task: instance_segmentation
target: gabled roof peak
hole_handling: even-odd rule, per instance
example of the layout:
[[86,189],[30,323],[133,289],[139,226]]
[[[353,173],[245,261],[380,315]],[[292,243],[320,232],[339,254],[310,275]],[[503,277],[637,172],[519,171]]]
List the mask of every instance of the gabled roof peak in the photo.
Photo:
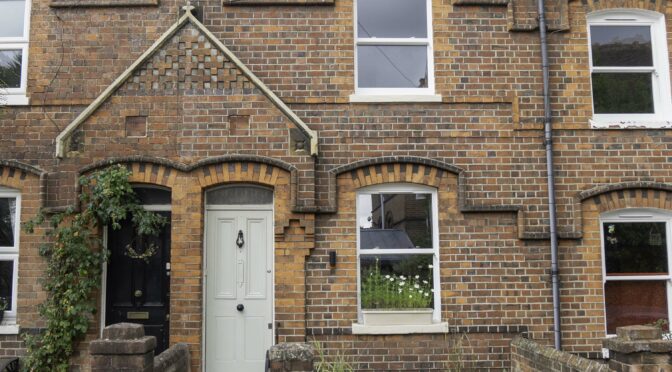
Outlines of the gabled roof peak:
[[56,137],[56,157],[61,158],[65,156],[65,142],[79,126],[85,121],[132,76],[133,72],[143,65],[147,60],[186,24],[190,23],[206,36],[214,46],[218,48],[268,99],[310,139],[310,155],[317,155],[317,133],[309,128],[294,112],[251,71],[213,34],[196,18],[192,12],[195,8],[189,1],[182,8],[185,12],[177,21],[120,75]]

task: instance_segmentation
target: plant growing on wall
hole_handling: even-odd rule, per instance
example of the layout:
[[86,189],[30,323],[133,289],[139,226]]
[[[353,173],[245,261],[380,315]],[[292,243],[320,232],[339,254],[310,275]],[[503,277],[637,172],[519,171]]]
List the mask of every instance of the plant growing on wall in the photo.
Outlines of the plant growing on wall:
[[[433,300],[432,275],[431,273],[433,268],[431,264],[427,265],[427,275],[414,274],[409,268],[405,270],[406,275],[392,273],[386,274],[381,271],[379,260],[376,258],[376,264],[362,271],[361,292],[362,309],[398,309],[431,308]],[[404,269],[403,265],[399,266]]]
[[[79,179],[83,192],[79,195],[80,209],[70,208],[49,218],[48,242],[40,247],[40,254],[48,262],[42,287],[47,291],[47,299],[39,307],[40,314],[46,321],[46,328],[41,334],[25,336],[27,355],[23,364],[28,371],[67,371],[70,358],[78,340],[87,332],[92,316],[96,310],[96,302],[92,294],[100,287],[102,266],[109,254],[103,249],[100,231],[105,226],[109,226],[114,230],[119,230],[121,221],[129,219],[134,225],[138,235],[157,235],[160,229],[166,222],[164,217],[146,210],[138,203],[129,181],[130,171],[118,164]],[[37,226],[45,222],[46,216],[41,212],[37,217],[24,225],[25,231],[32,233]]]

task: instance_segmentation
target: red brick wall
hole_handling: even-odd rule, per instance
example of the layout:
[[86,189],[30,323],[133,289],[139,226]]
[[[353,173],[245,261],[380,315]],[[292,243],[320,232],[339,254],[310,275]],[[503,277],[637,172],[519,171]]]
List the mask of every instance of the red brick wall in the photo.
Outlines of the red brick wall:
[[[166,78],[164,60],[153,58],[132,83],[123,87],[80,128],[81,144],[63,160],[54,159],[54,138],[107,86],[160,36],[177,18],[180,1],[163,1],[155,6],[50,8],[50,0],[33,1],[28,83],[31,107],[5,108],[0,116],[0,158],[38,166],[46,171],[46,206],[63,206],[74,202],[77,175],[84,167],[113,158],[143,155],[147,170],[134,169],[151,181],[155,163],[179,172],[172,184],[175,209],[190,217],[175,221],[173,258],[183,274],[173,279],[185,298],[175,297],[174,341],[190,342],[194,364],[200,362],[200,305],[201,194],[205,178],[199,162],[213,161],[219,181],[228,181],[224,167],[243,160],[215,158],[235,154],[257,159],[276,159],[297,169],[285,175],[285,215],[276,217],[276,245],[286,251],[278,267],[303,273],[303,260],[308,256],[306,283],[286,273],[287,289],[300,299],[278,304],[285,340],[302,339],[305,334],[345,334],[356,317],[353,192],[358,185],[347,182],[354,168],[340,173],[334,170],[360,161],[387,156],[411,157],[445,163],[456,168],[442,176],[439,185],[443,307],[442,316],[454,327],[492,327],[492,336],[471,328],[462,328],[494,345],[512,333],[525,330],[545,344],[551,341],[552,308],[550,300],[547,195],[542,133],[541,73],[538,33],[530,32],[536,25],[531,1],[492,1],[492,5],[469,5],[470,0],[432,0],[436,86],[443,102],[416,104],[349,104],[348,96],[354,91],[353,3],[345,0],[326,5],[225,5],[216,0],[201,1],[205,25],[298,114],[321,137],[318,157],[291,152],[288,133],[295,126],[233,70],[226,87],[207,87],[201,78],[196,87],[166,88],[165,83],[188,81]],[[600,254],[595,212],[588,209],[595,198],[581,202],[579,193],[603,185],[650,182],[636,190],[654,195],[650,184],[672,184],[669,153],[672,132],[666,129],[590,130],[591,101],[585,16],[592,10],[638,6],[672,15],[667,1],[636,3],[614,0],[582,3],[553,0],[549,6],[553,32],[549,35],[559,231],[561,235],[560,268],[562,284],[563,338],[566,351],[596,354],[604,324]],[[22,237],[21,290],[25,328],[40,326],[33,306],[41,300],[38,282],[42,266],[29,238]],[[329,344],[350,354],[374,341],[385,347],[388,337],[344,335]],[[125,116],[147,116],[147,137],[125,137]],[[230,127],[231,117],[249,116],[249,132]],[[328,250],[339,251],[339,264],[334,273],[326,267]],[[207,49],[188,29],[178,35],[201,49]],[[35,178],[29,175],[13,187],[34,191]],[[170,42],[165,48],[166,55],[180,55],[180,43]],[[649,196],[631,199],[627,207],[646,207]],[[331,214],[293,213],[292,209],[313,212],[314,205]],[[190,77],[204,77],[206,67],[197,65]],[[24,192],[24,207],[31,206],[29,198],[38,192]],[[410,340],[438,340],[439,336],[420,335]],[[412,354],[399,340],[398,354]],[[305,291],[308,315],[301,309]]]

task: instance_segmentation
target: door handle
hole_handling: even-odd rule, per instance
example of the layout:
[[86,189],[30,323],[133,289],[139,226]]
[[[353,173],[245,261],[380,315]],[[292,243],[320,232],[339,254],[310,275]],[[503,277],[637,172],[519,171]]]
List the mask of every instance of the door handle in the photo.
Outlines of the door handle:
[[238,310],[236,311],[242,312],[244,309],[244,305],[242,304],[238,304],[236,308]]

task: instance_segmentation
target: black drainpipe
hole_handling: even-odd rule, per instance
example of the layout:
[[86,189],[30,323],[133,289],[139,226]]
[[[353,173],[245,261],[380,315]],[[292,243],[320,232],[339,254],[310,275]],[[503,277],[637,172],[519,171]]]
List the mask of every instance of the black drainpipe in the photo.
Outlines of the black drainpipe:
[[560,311],[559,278],[558,263],[558,247],[555,194],[555,187],[552,144],[552,116],[550,104],[549,81],[549,66],[547,44],[547,30],[544,5],[544,0],[537,0],[538,11],[542,64],[543,86],[544,112],[544,142],[546,154],[547,178],[549,217],[551,252],[551,273],[553,304],[553,316],[554,348],[561,350]]

